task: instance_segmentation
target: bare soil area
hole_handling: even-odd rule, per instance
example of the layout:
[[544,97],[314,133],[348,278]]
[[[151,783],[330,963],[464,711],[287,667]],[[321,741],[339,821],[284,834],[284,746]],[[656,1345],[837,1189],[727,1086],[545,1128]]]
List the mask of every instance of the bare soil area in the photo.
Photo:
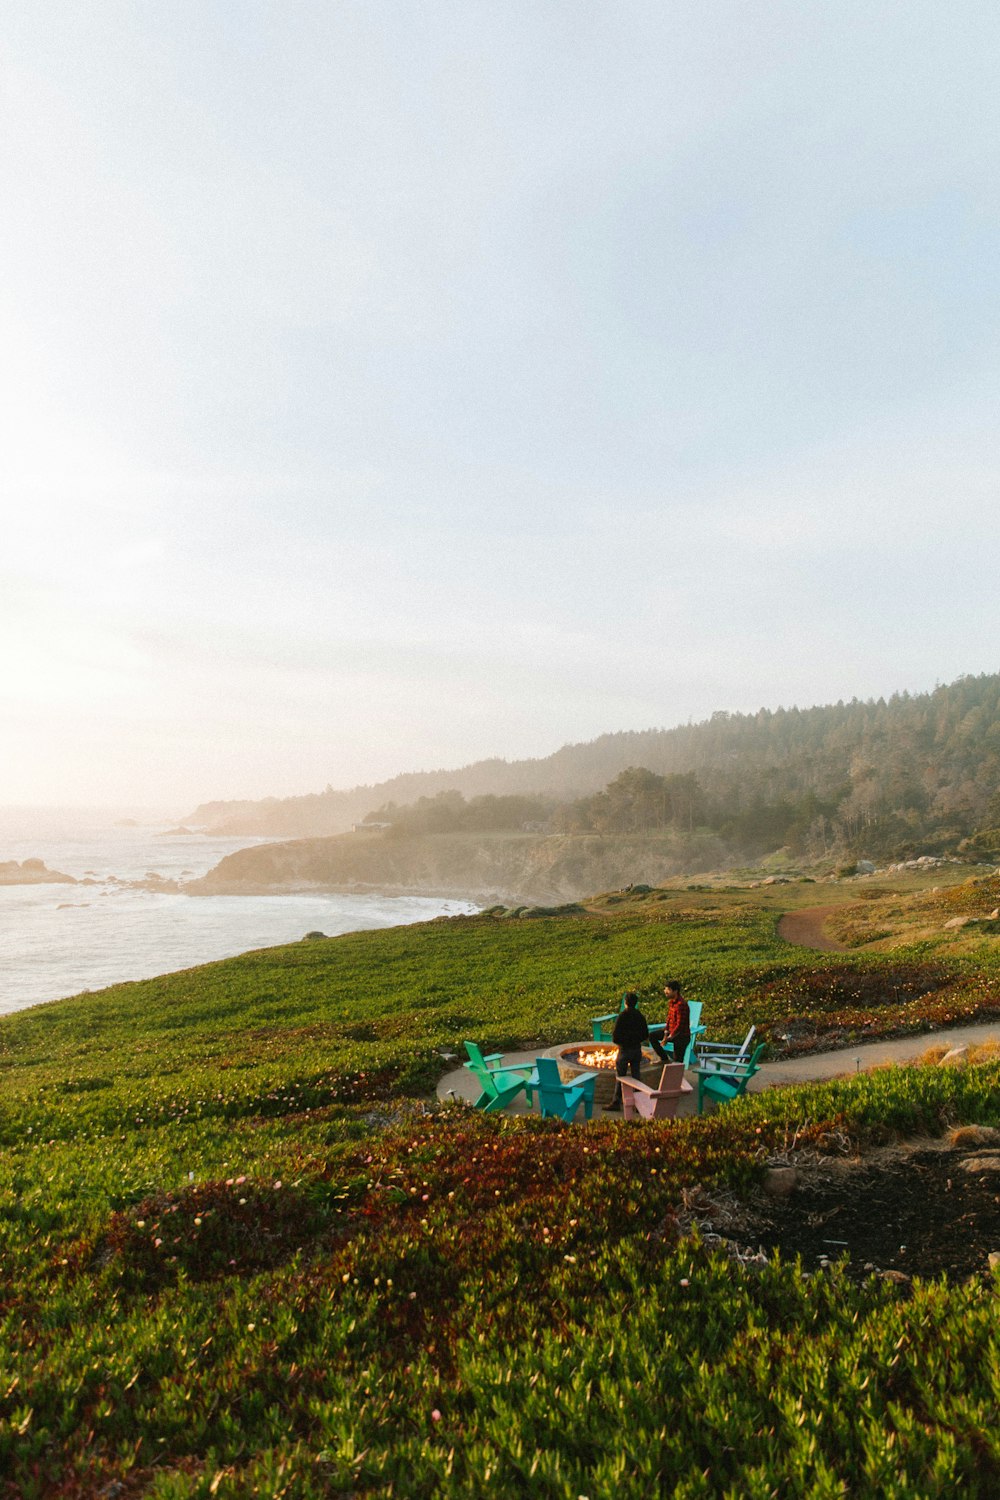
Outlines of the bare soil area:
[[824,1159],[807,1167],[796,1167],[796,1187],[786,1198],[757,1193],[752,1200],[715,1206],[715,1212],[694,1213],[700,1227],[730,1242],[771,1253],[778,1249],[788,1260],[800,1255],[805,1269],[816,1269],[826,1260],[847,1259],[850,1274],[859,1278],[876,1272],[929,1278],[944,1275],[955,1282],[989,1270],[989,1253],[1000,1250],[1000,1132],[984,1132],[974,1143],[913,1142],[852,1160]]
[[846,951],[846,945],[825,933],[824,926],[828,918],[841,909],[837,906],[824,906],[787,912],[782,915],[777,926],[777,936],[792,944],[822,951],[835,952]]

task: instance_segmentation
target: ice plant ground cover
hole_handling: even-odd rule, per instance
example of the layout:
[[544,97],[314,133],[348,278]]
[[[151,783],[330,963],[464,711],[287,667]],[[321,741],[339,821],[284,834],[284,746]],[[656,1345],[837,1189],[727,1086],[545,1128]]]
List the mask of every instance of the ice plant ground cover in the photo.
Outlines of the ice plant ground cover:
[[772,1153],[940,1132],[958,1121],[1000,1125],[1000,1066],[904,1069],[751,1099],[704,1119],[638,1126],[495,1119],[418,1102],[464,1034],[495,1049],[586,1035],[586,1019],[631,985],[652,997],[668,968],[705,1002],[713,1036],[738,1038],[753,1018],[778,1047],[804,1015],[815,1036],[918,1028],[922,1017],[990,1016],[1000,1011],[1000,966],[989,943],[972,952],[841,954],[830,967],[775,941],[772,913],[714,893],[526,922],[467,917],[274,950],[10,1016],[0,1027],[0,1318],[0,1482],[12,1496],[480,1496],[537,1496],[993,1495],[1000,1486],[998,1288],[991,1275],[901,1284],[781,1263],[746,1267],[680,1234],[677,1214],[688,1189],[752,1191]]

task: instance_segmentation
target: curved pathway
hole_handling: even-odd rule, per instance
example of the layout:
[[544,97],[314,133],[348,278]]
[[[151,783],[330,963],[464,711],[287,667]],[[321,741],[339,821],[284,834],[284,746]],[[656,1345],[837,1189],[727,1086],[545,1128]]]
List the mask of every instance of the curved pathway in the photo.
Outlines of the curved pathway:
[[778,937],[791,944],[821,951],[836,952],[847,951],[846,945],[826,935],[824,929],[826,920],[840,908],[836,906],[825,906],[786,912],[780,917],[776,929]]

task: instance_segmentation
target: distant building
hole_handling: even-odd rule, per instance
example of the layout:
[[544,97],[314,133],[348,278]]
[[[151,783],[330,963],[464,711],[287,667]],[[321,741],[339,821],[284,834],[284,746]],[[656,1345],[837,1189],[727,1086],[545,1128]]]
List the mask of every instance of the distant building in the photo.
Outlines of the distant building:
[[387,822],[363,821],[352,825],[352,831],[356,833],[363,832],[371,832],[382,831],[392,827],[392,823]]

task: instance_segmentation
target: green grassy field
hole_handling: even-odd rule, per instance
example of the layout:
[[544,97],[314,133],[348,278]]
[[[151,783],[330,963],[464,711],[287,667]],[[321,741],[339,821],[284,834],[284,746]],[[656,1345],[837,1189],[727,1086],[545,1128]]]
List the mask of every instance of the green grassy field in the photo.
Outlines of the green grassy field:
[[820,1088],[766,1094],[703,1119],[644,1127],[491,1119],[422,1102],[466,1035],[492,1050],[575,1039],[630,986],[653,999],[667,977],[682,976],[716,1038],[737,1037],[755,1020],[777,1050],[1000,1014],[997,942],[823,956],[790,949],[775,938],[775,894],[673,891],[536,920],[483,916],[299,944],[14,1014],[0,1022],[0,1310],[0,1471],[9,1496],[578,1496],[993,1495],[1000,1485],[996,1408],[1000,1371],[994,1282],[893,1284],[779,1264],[747,1269],[677,1234],[675,1213],[686,1189],[748,1188],[773,1150],[839,1138],[937,1131],[959,1120],[1000,1125],[1000,1067],[898,1070]]

